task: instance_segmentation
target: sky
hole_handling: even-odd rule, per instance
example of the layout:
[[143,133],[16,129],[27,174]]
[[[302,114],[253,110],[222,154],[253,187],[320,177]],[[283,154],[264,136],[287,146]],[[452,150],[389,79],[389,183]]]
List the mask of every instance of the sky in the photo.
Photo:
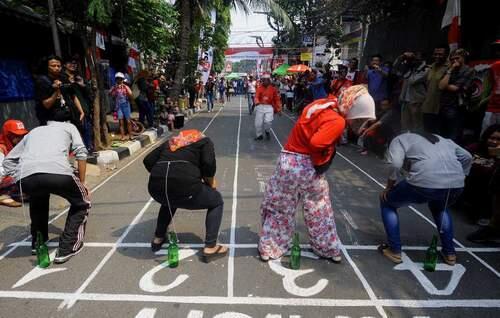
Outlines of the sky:
[[275,36],[275,32],[268,25],[266,16],[262,14],[251,13],[247,15],[239,10],[233,9],[231,12],[231,19],[232,23],[231,28],[231,34],[229,43],[229,47],[257,47],[256,40],[250,36],[261,36],[266,46],[270,46],[272,43],[272,37]]

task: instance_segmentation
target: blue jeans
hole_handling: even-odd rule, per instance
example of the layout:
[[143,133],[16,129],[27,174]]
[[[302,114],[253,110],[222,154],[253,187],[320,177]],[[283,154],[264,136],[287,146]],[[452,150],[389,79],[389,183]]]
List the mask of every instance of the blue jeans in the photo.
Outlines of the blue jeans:
[[214,98],[213,93],[208,93],[206,94],[207,98],[207,107],[208,111],[211,111],[213,109],[214,105]]
[[451,189],[433,189],[416,187],[411,185],[405,180],[399,183],[388,193],[386,202],[381,201],[381,211],[390,249],[395,253],[401,253],[401,244],[399,226],[399,219],[397,209],[413,203],[418,204],[427,203],[437,226],[441,240],[443,254],[449,255],[456,254],[453,242],[453,228],[452,221],[447,208],[455,202],[463,191],[463,188]]
[[249,114],[251,114],[253,113],[255,98],[255,93],[248,93],[247,96],[248,100],[248,104]]

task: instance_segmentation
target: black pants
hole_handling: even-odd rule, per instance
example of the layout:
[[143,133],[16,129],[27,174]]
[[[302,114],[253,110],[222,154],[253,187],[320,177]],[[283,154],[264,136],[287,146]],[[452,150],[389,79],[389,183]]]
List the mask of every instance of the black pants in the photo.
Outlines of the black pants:
[[452,139],[456,143],[460,144],[462,139],[463,131],[463,121],[464,115],[462,111],[456,107],[448,107],[440,109],[440,132],[442,137]]
[[190,210],[208,209],[205,222],[206,231],[205,244],[208,248],[216,245],[218,235],[223,213],[223,200],[220,193],[206,185],[202,186],[199,192],[184,199],[174,199],[170,198],[171,213],[170,214],[165,189],[165,178],[151,178],[148,186],[150,195],[161,205],[158,215],[155,237],[161,238],[165,237],[168,226],[177,209],[180,208]]
[[21,181],[22,190],[30,196],[30,211],[32,243],[36,238],[38,230],[42,233],[44,240],[48,240],[48,229],[49,207],[50,194],[56,194],[66,199],[71,204],[66,221],[64,230],[59,239],[59,250],[62,255],[78,250],[83,243],[87,218],[90,207],[90,203],[87,192],[85,188],[77,177],[73,176],[55,174],[39,173],[23,178]]

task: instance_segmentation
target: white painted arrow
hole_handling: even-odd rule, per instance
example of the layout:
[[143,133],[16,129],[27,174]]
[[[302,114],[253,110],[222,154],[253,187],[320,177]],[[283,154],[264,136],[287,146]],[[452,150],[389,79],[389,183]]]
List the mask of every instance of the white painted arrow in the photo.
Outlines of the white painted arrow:
[[[43,276],[53,273],[63,271],[67,269],[65,268],[42,268],[38,266],[34,268],[24,276],[12,286],[13,289],[24,285],[31,281]],[[51,261],[52,262],[55,256],[56,251],[55,250],[51,253],[50,253],[49,257]]]
[[408,270],[416,277],[419,282],[429,294],[436,295],[450,295],[454,292],[466,270],[464,266],[460,264],[456,264],[452,266],[442,263],[436,264],[436,271],[451,271],[452,273],[450,280],[447,286],[443,289],[437,289],[431,281],[423,274],[424,268],[423,263],[416,263],[411,260],[406,254],[407,253],[402,253],[402,263],[395,266],[394,269],[402,271],[403,270]]
[[[320,279],[315,285],[308,288],[304,288],[297,285],[295,282],[296,279],[304,275],[314,272],[314,269],[302,270],[293,270],[286,268],[281,265],[281,258],[276,260],[272,260],[268,262],[271,269],[276,273],[283,276],[283,286],[286,291],[291,294],[298,296],[305,297],[309,297],[317,294],[321,292],[328,284],[328,280],[324,279]],[[314,253],[302,251],[301,255],[309,258],[316,259],[320,259]]]
[[[141,279],[139,283],[140,288],[146,292],[157,293],[164,292],[176,287],[180,285],[188,279],[189,275],[182,274],[178,276],[171,284],[165,285],[160,285],[155,283],[153,279],[155,274],[168,266],[168,262],[164,262],[147,272]],[[179,261],[195,255],[198,251],[191,249],[181,249],[179,252]]]
[[137,318],[154,318],[155,314],[156,314],[157,308],[144,308],[134,317]]

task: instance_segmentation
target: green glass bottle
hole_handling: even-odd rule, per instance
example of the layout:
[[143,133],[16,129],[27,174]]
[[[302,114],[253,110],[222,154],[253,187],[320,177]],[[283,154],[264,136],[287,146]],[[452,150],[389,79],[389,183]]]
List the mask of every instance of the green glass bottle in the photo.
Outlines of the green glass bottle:
[[438,236],[434,235],[430,246],[427,250],[425,259],[424,264],[424,269],[427,271],[431,272],[435,271],[438,256],[437,247],[437,237]]
[[168,257],[168,265],[170,268],[174,268],[178,267],[179,261],[179,248],[177,244],[177,237],[175,233],[170,231],[169,236]]
[[300,248],[299,236],[297,232],[294,235],[292,248],[291,249],[290,264],[290,268],[296,270],[300,268],[301,249]]
[[48,251],[48,248],[43,239],[42,233],[39,231],[37,232],[36,245],[37,265],[42,268],[47,268],[50,264],[51,263]]

